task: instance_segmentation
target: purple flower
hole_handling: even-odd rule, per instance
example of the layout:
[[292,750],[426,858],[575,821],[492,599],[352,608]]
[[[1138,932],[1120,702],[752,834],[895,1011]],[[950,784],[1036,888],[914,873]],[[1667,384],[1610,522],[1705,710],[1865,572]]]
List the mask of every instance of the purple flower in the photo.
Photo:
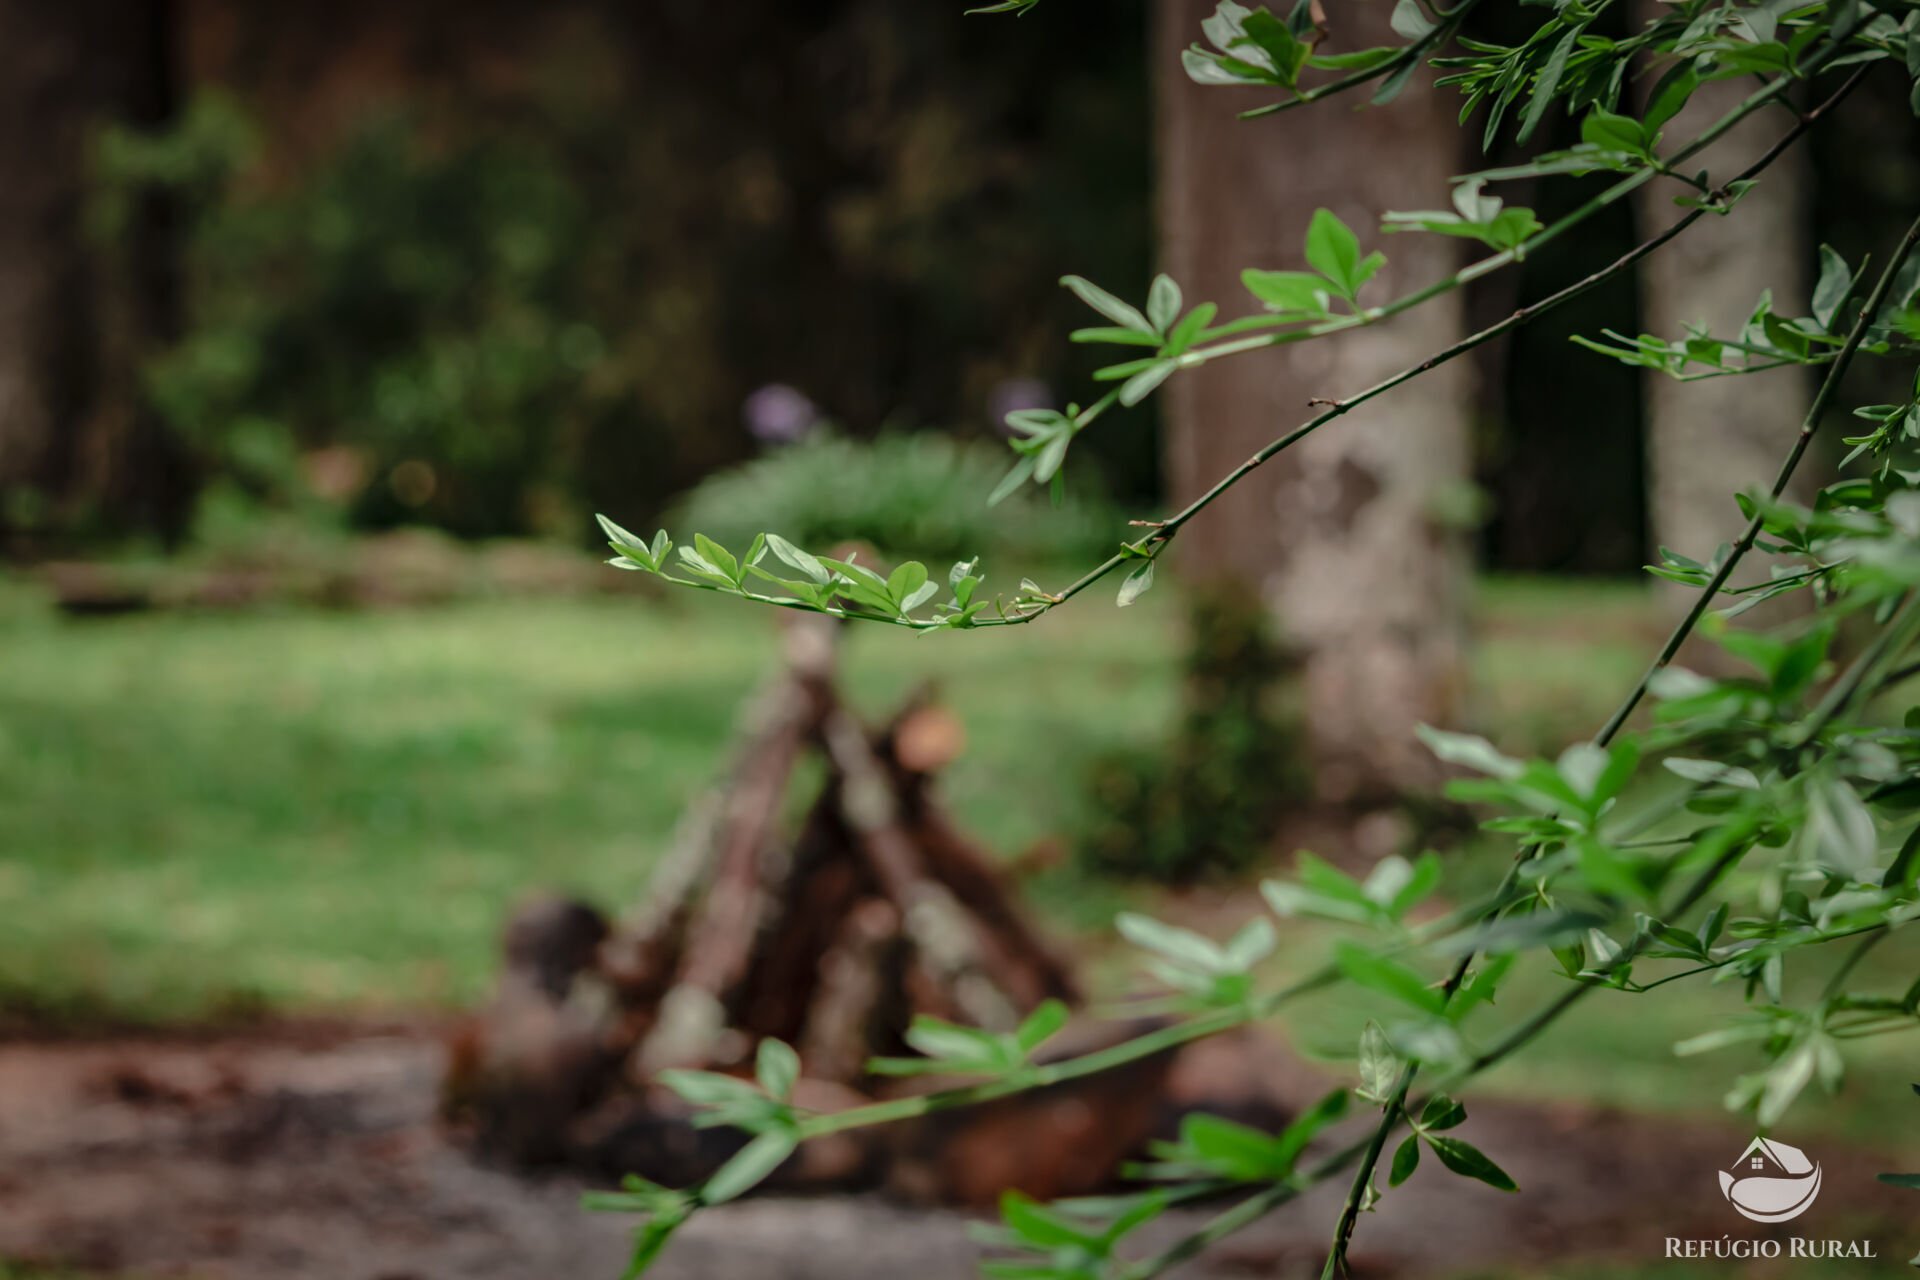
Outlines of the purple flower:
[[1002,434],[1013,434],[1005,424],[1008,413],[1024,410],[1053,408],[1053,398],[1049,386],[1040,378],[1022,377],[1003,380],[994,386],[988,397],[988,410],[991,421]]
[[749,433],[762,444],[773,445],[791,443],[806,436],[820,420],[819,409],[802,393],[789,385],[776,383],[759,388],[746,398],[742,406],[742,420]]

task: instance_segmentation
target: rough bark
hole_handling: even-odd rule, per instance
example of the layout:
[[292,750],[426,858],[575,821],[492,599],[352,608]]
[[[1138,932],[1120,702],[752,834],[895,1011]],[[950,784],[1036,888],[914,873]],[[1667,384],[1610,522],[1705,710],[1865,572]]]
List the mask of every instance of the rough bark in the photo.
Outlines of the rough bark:
[[0,490],[11,496],[25,486],[43,487],[64,480],[57,432],[79,383],[73,355],[85,341],[83,266],[77,243],[82,133],[87,108],[77,24],[64,7],[30,0],[7,0],[0,4],[0,167],[9,177],[0,187]]
[[[1302,657],[1309,745],[1319,796],[1341,804],[1378,802],[1428,779],[1430,765],[1411,733],[1416,723],[1453,721],[1462,699],[1464,546],[1434,514],[1468,476],[1467,369],[1450,364],[1340,420],[1273,460],[1181,533],[1179,551],[1190,574],[1236,576],[1257,586],[1276,612],[1280,634]],[[1155,36],[1162,262],[1193,299],[1216,299],[1227,317],[1254,310],[1237,278],[1243,266],[1299,269],[1303,234],[1316,207],[1329,207],[1390,260],[1366,296],[1384,300],[1453,270],[1458,242],[1416,233],[1384,240],[1375,229],[1383,210],[1445,206],[1449,176],[1458,171],[1453,102],[1413,86],[1390,107],[1355,110],[1363,99],[1336,100],[1277,118],[1238,123],[1233,115],[1272,96],[1191,84],[1179,65],[1179,50],[1196,39],[1213,0],[1159,0]],[[1355,392],[1459,336],[1458,300],[1448,295],[1378,328],[1219,361],[1171,380],[1164,395],[1168,467],[1176,501],[1190,500],[1260,446],[1310,416],[1309,399]],[[1385,5],[1336,8],[1329,46],[1341,50],[1391,42]]]
[[[1647,451],[1651,490],[1650,513],[1654,542],[1705,562],[1720,543],[1733,541],[1744,522],[1733,496],[1739,491],[1769,486],[1810,402],[1810,385],[1801,369],[1683,383],[1650,374],[1647,392]],[[1717,336],[1736,337],[1762,291],[1771,288],[1775,312],[1791,317],[1808,314],[1807,155],[1803,142],[1777,160],[1727,217],[1709,219],[1648,260],[1642,274],[1644,331],[1676,339],[1688,324],[1707,324]],[[1687,166],[1692,172],[1705,167],[1717,181],[1739,171],[1771,145],[1785,127],[1786,115],[1778,112],[1753,115]],[[1689,138],[1737,104],[1751,89],[1741,81],[1703,85],[1664,133],[1671,139]],[[1675,216],[1673,183],[1656,183],[1642,189],[1639,208],[1646,226],[1663,225]],[[1665,594],[1677,610],[1691,602],[1694,591],[1677,585]],[[1793,493],[1804,497],[1813,485],[1810,467],[1797,478]]]
[[137,200],[116,261],[85,233],[89,141],[94,128],[112,119],[150,126],[166,121],[175,104],[170,0],[0,0],[0,168],[8,177],[0,187],[0,533],[81,520],[178,533],[192,486],[185,456],[137,400],[138,365],[155,343],[171,336],[179,310],[170,207],[156,192]]

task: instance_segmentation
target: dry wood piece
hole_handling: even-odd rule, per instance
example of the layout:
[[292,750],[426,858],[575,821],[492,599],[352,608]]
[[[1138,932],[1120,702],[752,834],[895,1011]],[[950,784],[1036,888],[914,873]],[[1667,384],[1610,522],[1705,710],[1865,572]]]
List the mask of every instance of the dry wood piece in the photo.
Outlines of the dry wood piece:
[[[867,1059],[907,1053],[903,1033],[918,1013],[1005,1030],[1046,998],[1077,999],[1073,977],[1028,924],[990,855],[968,840],[938,806],[932,778],[965,747],[962,725],[923,688],[879,731],[870,730],[840,701],[832,679],[839,622],[809,615],[787,625],[783,668],[743,709],[723,779],[691,802],[642,902],[610,928],[581,904],[544,904],[515,917],[498,995],[457,1048],[447,1094],[493,1152],[521,1161],[563,1158],[682,1183],[702,1177],[736,1145],[726,1134],[687,1139],[684,1106],[648,1083],[664,1066],[743,1071],[761,1037],[779,1037],[801,1050],[807,1089],[846,1101],[875,1092]],[[870,1174],[884,1148],[877,1143],[783,1171],[783,1181]],[[822,765],[817,793],[797,824],[792,821],[795,780],[810,753]],[[584,946],[553,921],[588,921],[598,929]],[[952,1121],[915,1152],[958,1141]]]

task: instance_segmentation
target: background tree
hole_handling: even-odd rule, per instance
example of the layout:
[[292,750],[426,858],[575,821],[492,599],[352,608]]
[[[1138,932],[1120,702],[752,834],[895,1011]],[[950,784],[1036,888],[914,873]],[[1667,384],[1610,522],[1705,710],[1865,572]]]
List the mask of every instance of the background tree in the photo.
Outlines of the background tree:
[[138,194],[128,223],[126,271],[110,270],[86,234],[89,140],[92,127],[113,119],[155,127],[173,108],[172,6],[161,0],[78,0],[68,5],[6,0],[0,4],[0,170],[8,175],[0,194],[0,528],[41,525],[57,505],[70,521],[103,520],[115,526],[177,532],[190,491],[183,452],[142,406],[133,375],[140,355],[171,333],[178,304],[167,200],[153,191]]
[[[1424,380],[1417,391],[1387,396],[1282,455],[1221,500],[1216,513],[1183,534],[1180,554],[1190,574],[1235,576],[1260,592],[1274,610],[1281,636],[1301,657],[1308,747],[1319,798],[1342,805],[1382,802],[1429,776],[1411,732],[1417,722],[1452,723],[1462,710],[1463,596],[1467,566],[1463,541],[1442,516],[1468,477],[1468,369],[1452,364]],[[1270,98],[1195,84],[1179,59],[1215,6],[1208,0],[1158,0],[1153,48],[1157,90],[1160,241],[1163,267],[1193,298],[1219,301],[1228,317],[1245,310],[1242,267],[1298,268],[1301,239],[1316,208],[1325,206],[1357,226],[1371,211],[1426,207],[1459,165],[1454,103],[1418,87],[1387,108],[1323,110],[1306,129],[1295,120],[1234,123],[1230,115]],[[1327,342],[1286,347],[1260,360],[1218,361],[1174,378],[1165,389],[1165,459],[1173,503],[1184,504],[1277,434],[1311,414],[1310,400],[1360,388],[1460,336],[1458,302],[1443,298],[1389,324]],[[1453,269],[1456,241],[1414,234],[1387,243],[1388,262],[1372,287],[1384,299]],[[1394,42],[1383,6],[1346,5],[1334,12],[1328,45],[1345,50]]]
[[[1772,479],[1784,441],[1782,424],[1803,414],[1811,393],[1805,370],[1790,367],[1762,375],[1683,381],[1657,375],[1646,378],[1646,437],[1651,541],[1703,561],[1736,533],[1741,517],[1730,495],[1762,488]],[[1808,314],[1806,264],[1811,258],[1807,145],[1803,141],[1774,161],[1761,181],[1738,200],[1739,216],[1717,219],[1648,262],[1641,272],[1641,332],[1677,336],[1690,325],[1706,325],[1717,335],[1739,335],[1756,303],[1755,263],[1773,264],[1768,278],[1774,313],[1789,318]],[[1751,116],[1701,155],[1692,167],[1736,172],[1762,153],[1779,133],[1777,117]],[[1745,81],[1729,80],[1703,86],[1667,127],[1675,136],[1693,136],[1740,103],[1751,89]],[[1657,226],[1673,217],[1673,192],[1649,187],[1638,193],[1642,225]],[[1815,487],[1810,468],[1797,476],[1794,495],[1802,498]],[[1688,593],[1676,587],[1664,593],[1675,609],[1685,608]]]

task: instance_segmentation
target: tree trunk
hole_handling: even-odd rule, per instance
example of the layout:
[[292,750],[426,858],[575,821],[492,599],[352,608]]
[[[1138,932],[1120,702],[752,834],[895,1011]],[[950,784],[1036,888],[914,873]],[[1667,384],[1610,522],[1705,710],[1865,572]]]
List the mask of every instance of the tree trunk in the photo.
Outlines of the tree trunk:
[[172,77],[173,16],[169,0],[0,0],[0,220],[0,535],[83,520],[177,533],[191,492],[183,454],[139,403],[137,370],[153,343],[171,335],[178,307],[169,206],[156,192],[137,201],[118,270],[110,270],[85,231],[91,130],[113,119],[153,126],[171,116],[176,95]]
[[0,168],[8,177],[0,186],[0,491],[11,510],[0,510],[0,520],[22,517],[31,498],[63,484],[69,460],[60,455],[57,433],[85,376],[72,357],[84,344],[87,324],[78,237],[84,106],[77,23],[64,7],[31,0],[0,0]]
[[[1706,562],[1719,544],[1733,541],[1744,524],[1734,493],[1769,487],[1810,403],[1809,382],[1801,369],[1683,382],[1658,374],[1648,375],[1647,450],[1651,492],[1650,513],[1654,542]],[[1804,141],[1777,160],[1725,218],[1709,217],[1650,258],[1643,269],[1643,330],[1670,339],[1681,337],[1688,323],[1709,325],[1716,336],[1737,337],[1763,289],[1772,289],[1774,311],[1790,318],[1807,314],[1807,159]],[[1704,168],[1720,183],[1750,164],[1786,128],[1784,112],[1753,115],[1687,166],[1692,173]],[[1739,102],[1750,90],[1743,81],[1703,84],[1680,115],[1663,130],[1670,140],[1689,139]],[[1679,213],[1672,202],[1676,184],[1661,181],[1641,188],[1639,210],[1648,231],[1668,225]],[[1788,496],[1810,494],[1816,468],[1804,466]],[[1691,602],[1696,590],[1676,585],[1666,593],[1677,610]]]
[[[1276,613],[1279,632],[1304,662],[1307,731],[1318,796],[1333,804],[1376,805],[1433,777],[1413,726],[1454,721],[1462,701],[1464,544],[1437,515],[1467,482],[1469,370],[1456,361],[1334,422],[1258,470],[1179,535],[1179,552],[1190,575],[1230,575],[1257,587]],[[1155,39],[1162,259],[1190,299],[1219,301],[1226,317],[1254,310],[1237,276],[1243,267],[1300,269],[1305,230],[1316,207],[1327,206],[1390,259],[1366,297],[1382,301],[1451,272],[1458,260],[1457,241],[1420,233],[1384,240],[1376,228],[1386,210],[1444,207],[1457,157],[1456,103],[1414,85],[1390,107],[1355,110],[1365,99],[1345,98],[1268,119],[1240,122],[1233,115],[1273,96],[1190,83],[1178,52],[1196,39],[1214,0],[1158,0]],[[1447,295],[1377,328],[1225,359],[1171,379],[1164,394],[1168,464],[1175,501],[1187,502],[1258,448],[1311,415],[1310,399],[1352,393],[1446,345],[1462,332],[1458,295]],[[1336,7],[1330,47],[1348,49],[1398,42],[1386,29],[1386,5]]]

